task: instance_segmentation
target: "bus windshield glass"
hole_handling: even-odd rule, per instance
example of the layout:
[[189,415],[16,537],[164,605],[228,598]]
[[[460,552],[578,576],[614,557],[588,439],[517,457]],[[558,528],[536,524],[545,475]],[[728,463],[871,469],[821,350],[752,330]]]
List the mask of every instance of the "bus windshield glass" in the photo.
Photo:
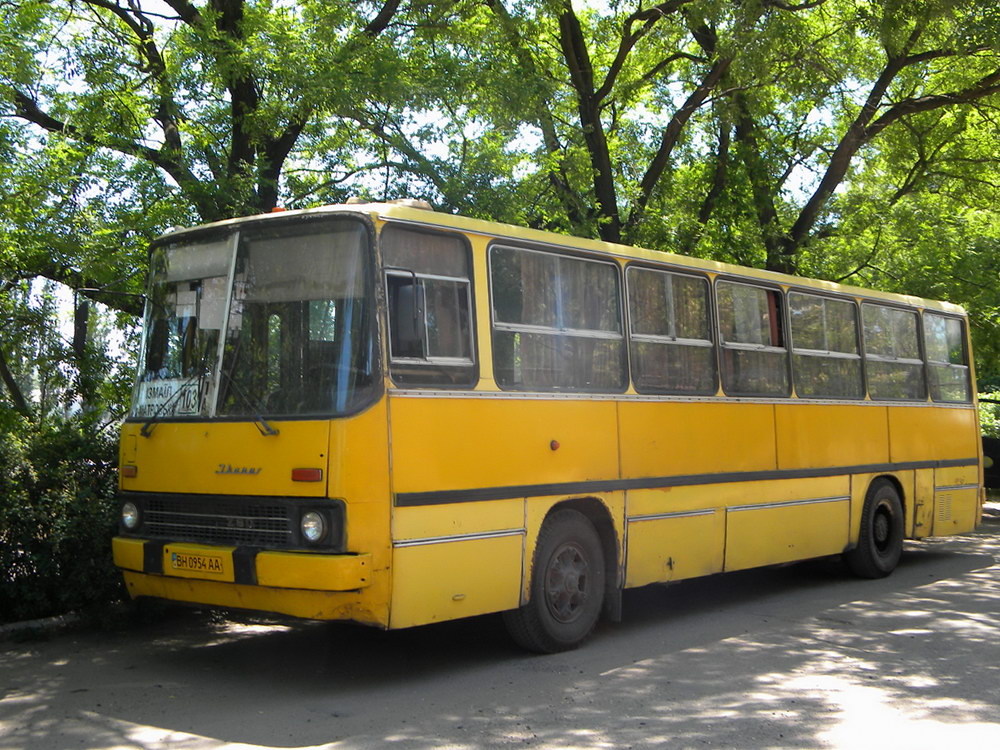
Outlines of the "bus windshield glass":
[[367,231],[359,221],[341,219],[297,224],[284,223],[272,228],[244,228],[211,240],[159,246],[152,254],[141,361],[131,417],[144,419],[230,417],[330,416],[354,411],[366,404],[375,391],[374,305]]

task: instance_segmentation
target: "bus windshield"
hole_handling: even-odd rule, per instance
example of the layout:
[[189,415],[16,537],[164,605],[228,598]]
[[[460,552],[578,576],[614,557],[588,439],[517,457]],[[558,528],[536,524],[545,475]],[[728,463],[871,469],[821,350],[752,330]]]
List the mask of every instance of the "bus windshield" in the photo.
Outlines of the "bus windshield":
[[208,240],[162,245],[152,251],[141,360],[131,416],[144,419],[334,415],[353,412],[367,403],[377,384],[371,263],[366,229],[359,221],[342,219],[294,224],[284,223],[272,228],[245,228]]

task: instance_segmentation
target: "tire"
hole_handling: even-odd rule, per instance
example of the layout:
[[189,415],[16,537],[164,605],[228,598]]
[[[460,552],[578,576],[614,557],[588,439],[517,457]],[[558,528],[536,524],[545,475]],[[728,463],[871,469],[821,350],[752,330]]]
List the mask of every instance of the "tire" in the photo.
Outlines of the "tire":
[[904,532],[904,523],[902,503],[894,485],[886,479],[877,479],[869,487],[862,513],[858,545],[844,554],[844,559],[851,572],[859,577],[872,579],[886,577],[896,568],[901,556]]
[[504,613],[504,622],[513,640],[523,648],[538,653],[552,653],[575,649],[589,636],[599,619],[602,610],[605,590],[605,567],[601,541],[595,528],[584,515],[574,510],[564,509],[555,512],[545,521],[540,531],[532,565],[529,601],[525,606]]

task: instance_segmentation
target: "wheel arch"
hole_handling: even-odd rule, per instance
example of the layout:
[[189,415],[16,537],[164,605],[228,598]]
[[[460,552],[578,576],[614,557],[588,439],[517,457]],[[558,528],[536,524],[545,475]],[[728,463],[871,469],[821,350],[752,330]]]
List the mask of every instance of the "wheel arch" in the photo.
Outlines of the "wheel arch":
[[[615,527],[611,510],[606,502],[593,496],[566,499],[556,503],[549,508],[542,522],[544,524],[552,514],[560,510],[568,509],[577,511],[587,518],[595,528],[601,541],[602,551],[604,556],[605,584],[604,616],[615,622],[621,621],[622,582],[622,560],[623,556],[622,541]],[[529,586],[531,581],[525,581]]]
[[903,521],[904,529],[907,529],[907,521],[910,516],[909,509],[909,505],[910,499],[905,491],[903,483],[898,477],[892,474],[879,474],[871,478],[866,489],[865,496],[866,498],[871,491],[873,486],[880,480],[884,480],[893,486],[899,498],[903,513]]
[[858,577],[868,579],[884,578],[893,572],[900,560],[906,535],[905,522],[906,514],[902,484],[894,475],[880,475],[872,478],[867,487],[859,521],[858,542],[844,552],[843,559],[848,569]]

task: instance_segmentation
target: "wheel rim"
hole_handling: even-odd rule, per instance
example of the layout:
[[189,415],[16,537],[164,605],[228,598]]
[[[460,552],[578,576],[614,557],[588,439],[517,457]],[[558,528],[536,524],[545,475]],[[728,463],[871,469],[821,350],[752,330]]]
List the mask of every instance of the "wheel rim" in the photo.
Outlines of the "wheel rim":
[[884,505],[880,505],[877,509],[873,519],[872,534],[873,540],[876,548],[879,552],[884,554],[890,549],[892,541],[892,513],[890,509]]
[[546,572],[545,587],[545,598],[550,613],[559,622],[570,623],[579,617],[585,606],[588,597],[589,563],[583,549],[577,544],[570,542],[560,546],[552,556]]

